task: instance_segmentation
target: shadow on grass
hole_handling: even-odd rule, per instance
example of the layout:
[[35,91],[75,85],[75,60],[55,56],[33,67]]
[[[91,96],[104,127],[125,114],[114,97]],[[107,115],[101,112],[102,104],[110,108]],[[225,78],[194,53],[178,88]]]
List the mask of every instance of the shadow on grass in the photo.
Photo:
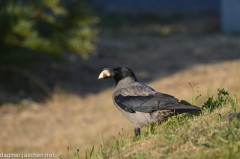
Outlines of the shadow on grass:
[[58,91],[75,94],[82,96],[98,93],[115,85],[113,80],[98,80],[98,75],[104,67],[108,67],[125,66],[131,68],[141,82],[149,82],[159,78],[168,76],[184,69],[187,69],[200,64],[207,64],[230,60],[240,59],[240,39],[239,35],[226,35],[219,33],[219,19],[217,15],[213,14],[198,14],[189,16],[176,14],[165,16],[160,16],[153,14],[138,15],[138,14],[105,14],[99,14],[102,21],[99,25],[101,31],[97,42],[98,50],[92,54],[89,60],[83,60],[80,56],[66,55],[66,61],[61,63],[54,62],[48,59],[39,67],[33,69],[21,70],[14,68],[0,69],[2,78],[0,78],[0,103],[8,103],[10,102],[17,103],[26,98],[39,102],[43,102],[46,98],[50,98],[52,93]]

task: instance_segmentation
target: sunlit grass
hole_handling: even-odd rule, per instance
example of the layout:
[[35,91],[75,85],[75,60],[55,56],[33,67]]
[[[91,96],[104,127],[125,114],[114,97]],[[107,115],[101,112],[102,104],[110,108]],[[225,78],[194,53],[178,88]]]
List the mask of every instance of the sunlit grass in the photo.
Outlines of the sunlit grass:
[[[236,113],[239,108],[239,95],[229,96],[227,92],[223,89],[219,90],[216,98],[210,96],[203,106],[204,110],[199,114],[184,114],[170,118],[169,120],[161,125],[151,125],[143,129],[140,138],[131,137],[128,134],[124,135],[120,132],[118,138],[113,141],[110,145],[106,146],[103,138],[99,150],[86,150],[86,158],[140,158],[204,158],[240,158],[240,134],[239,130],[240,126],[240,119],[228,117],[230,113]],[[78,158],[77,154],[75,157]]]

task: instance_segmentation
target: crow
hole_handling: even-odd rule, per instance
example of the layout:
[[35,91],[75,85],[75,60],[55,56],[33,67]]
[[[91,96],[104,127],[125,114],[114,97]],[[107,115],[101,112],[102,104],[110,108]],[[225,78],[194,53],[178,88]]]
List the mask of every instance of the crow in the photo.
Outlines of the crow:
[[126,67],[117,67],[113,68],[104,68],[97,79],[114,79],[116,83],[115,89],[112,96],[114,104],[122,113],[132,124],[135,132],[135,136],[140,136],[140,130],[144,125],[148,126],[150,124],[158,123],[162,123],[166,119],[171,116],[179,114],[197,111],[201,111],[202,110],[198,107],[190,105],[186,105],[178,102],[178,99],[170,95],[162,93],[156,91],[152,88],[142,83],[138,82],[137,78],[132,70]]

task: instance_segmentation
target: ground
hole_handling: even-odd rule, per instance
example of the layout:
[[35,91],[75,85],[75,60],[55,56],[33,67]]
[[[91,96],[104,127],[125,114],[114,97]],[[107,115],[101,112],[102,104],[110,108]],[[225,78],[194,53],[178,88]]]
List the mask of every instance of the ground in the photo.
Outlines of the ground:
[[54,79],[53,91],[53,95],[40,102],[29,99],[20,98],[18,94],[10,93],[0,90],[0,98],[2,102],[0,109],[0,149],[5,153],[54,153],[56,158],[62,154],[66,156],[69,148],[69,157],[78,149],[80,156],[85,156],[85,149],[91,149],[93,145],[99,145],[103,137],[105,142],[110,141],[122,131],[126,132],[130,135],[133,135],[133,128],[118,110],[114,107],[111,96],[114,89],[114,80],[98,80],[98,75],[104,67],[126,66],[132,69],[140,81],[145,83],[152,87],[159,92],[170,94],[181,100],[183,99],[191,102],[192,94],[192,90],[189,81],[196,91],[194,96],[201,95],[195,105],[200,106],[206,99],[207,94],[212,95],[216,93],[218,88],[224,88],[232,94],[240,91],[240,36],[235,34],[224,34],[219,31],[219,25],[218,16],[207,14],[196,18],[192,17],[183,17],[175,19],[170,22],[155,21],[144,25],[140,24],[136,25],[125,25],[112,29],[107,26],[100,26],[101,32],[97,41],[98,50],[93,54],[89,60],[85,61],[78,57],[69,57],[69,61],[62,65],[53,64],[51,70],[48,75],[50,79]]

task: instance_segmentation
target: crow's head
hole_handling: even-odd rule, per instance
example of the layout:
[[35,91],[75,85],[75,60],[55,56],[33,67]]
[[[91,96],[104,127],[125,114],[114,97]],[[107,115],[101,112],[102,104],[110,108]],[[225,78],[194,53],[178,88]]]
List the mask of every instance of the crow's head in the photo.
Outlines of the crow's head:
[[100,74],[98,78],[99,79],[106,79],[113,78],[118,84],[118,80],[119,81],[126,78],[133,78],[134,81],[138,81],[137,80],[132,70],[126,67],[117,67],[113,68],[104,68],[102,72]]

